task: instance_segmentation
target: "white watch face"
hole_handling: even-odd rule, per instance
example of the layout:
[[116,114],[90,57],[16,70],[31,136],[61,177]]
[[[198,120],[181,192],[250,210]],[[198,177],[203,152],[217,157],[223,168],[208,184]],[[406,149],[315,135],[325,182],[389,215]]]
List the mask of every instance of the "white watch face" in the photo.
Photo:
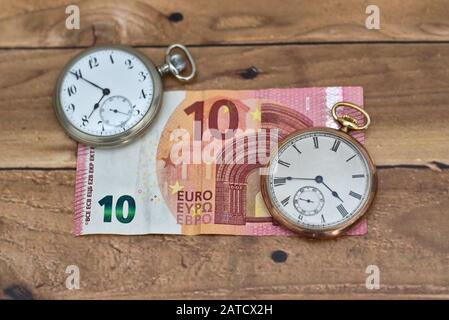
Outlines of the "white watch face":
[[69,122],[76,128],[84,133],[95,136],[112,136],[125,132],[137,124],[149,110],[153,101],[154,81],[148,68],[138,56],[122,49],[110,48],[100,48],[80,57],[69,66],[67,73],[63,76],[58,94],[61,108]]
[[368,161],[354,143],[328,131],[314,131],[299,134],[291,138],[279,148],[277,155],[270,164],[267,185],[268,194],[272,204],[287,220],[304,229],[323,230],[331,230],[345,223],[359,213],[364,204],[368,201],[371,185],[371,174]]

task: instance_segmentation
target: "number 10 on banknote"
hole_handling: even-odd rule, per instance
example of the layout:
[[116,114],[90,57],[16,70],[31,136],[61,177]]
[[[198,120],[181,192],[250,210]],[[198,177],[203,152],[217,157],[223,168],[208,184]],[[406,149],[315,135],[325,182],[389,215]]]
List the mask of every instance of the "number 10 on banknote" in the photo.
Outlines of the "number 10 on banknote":
[[[102,149],[80,145],[78,149],[75,200],[75,231],[76,235],[89,234],[168,234],[291,235],[295,234],[274,220],[263,199],[261,190],[260,177],[265,174],[271,157],[277,150],[278,142],[294,132],[315,127],[339,127],[332,117],[331,108],[339,101],[349,101],[358,105],[363,105],[363,92],[361,87],[329,87],[323,88],[270,89],[247,91],[174,91],[165,93],[163,105],[157,119],[150,129],[138,140],[126,146],[115,149]],[[346,233],[353,235],[366,234],[366,220],[362,220]],[[357,132],[352,136],[362,144],[365,137],[362,132]]]

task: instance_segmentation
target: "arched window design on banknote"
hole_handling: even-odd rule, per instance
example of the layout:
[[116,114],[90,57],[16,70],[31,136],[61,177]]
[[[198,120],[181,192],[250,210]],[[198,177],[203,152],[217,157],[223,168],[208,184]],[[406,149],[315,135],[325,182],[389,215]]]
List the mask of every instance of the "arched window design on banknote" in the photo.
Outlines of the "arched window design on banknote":
[[[263,212],[263,208],[256,208],[262,201],[256,201],[255,195],[260,195],[258,169],[264,165],[257,161],[247,161],[251,158],[257,159],[258,155],[263,151],[268,157],[270,150],[251,147],[250,141],[256,141],[260,136],[252,138],[247,135],[235,139],[226,145],[218,157],[223,160],[227,154],[235,154],[237,158],[234,164],[227,164],[227,161],[217,161],[216,168],[215,205],[215,215],[214,220],[216,224],[243,225],[249,222],[267,222],[272,221],[271,217]],[[281,139],[294,131],[312,126],[312,121],[304,115],[290,108],[271,103],[261,103],[261,121],[263,129],[278,129],[279,137],[275,137],[267,134],[265,143],[257,143],[258,146],[263,145],[268,148]],[[243,153],[238,153],[234,152],[238,146],[243,146]]]
[[[172,112],[162,128],[161,135],[157,149],[157,174],[158,184],[165,204],[173,215],[177,224],[182,226],[183,232],[187,234],[224,232],[215,227],[216,225],[245,226],[258,224],[272,226],[272,220],[261,197],[259,168],[267,164],[270,151],[282,137],[296,130],[312,126],[312,120],[304,114],[310,98],[314,104],[323,105],[324,100],[321,88],[316,90],[316,94],[310,90],[300,91],[269,90],[265,91],[209,92],[190,92],[186,95],[179,93],[182,100]],[[247,161],[251,158],[258,158],[258,153],[265,153],[265,161]],[[311,112],[310,115],[320,119],[321,113]],[[232,134],[226,135],[228,128]]]

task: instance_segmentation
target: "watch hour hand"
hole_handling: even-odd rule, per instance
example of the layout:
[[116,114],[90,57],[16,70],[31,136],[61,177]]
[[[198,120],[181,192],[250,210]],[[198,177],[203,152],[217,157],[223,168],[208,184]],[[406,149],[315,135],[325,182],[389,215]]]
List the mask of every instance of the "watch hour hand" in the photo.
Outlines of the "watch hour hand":
[[323,177],[318,175],[319,176],[316,176],[314,180],[318,183],[322,184],[330,191],[331,191],[332,196],[333,196],[338,199],[342,202],[344,202],[339,196],[337,192],[333,190],[324,182]]
[[339,196],[337,192],[333,191],[332,190],[332,195],[338,199],[342,202],[344,202]]
[[97,108],[98,110],[99,104],[97,103],[95,104],[94,105],[94,106],[91,112],[88,117],[89,119],[95,111]]
[[104,91],[102,96],[97,103],[95,103],[93,108],[91,112],[88,117],[89,119],[95,111],[99,108],[100,103],[104,97],[110,93],[108,89],[104,89],[107,90],[108,90],[106,94]]

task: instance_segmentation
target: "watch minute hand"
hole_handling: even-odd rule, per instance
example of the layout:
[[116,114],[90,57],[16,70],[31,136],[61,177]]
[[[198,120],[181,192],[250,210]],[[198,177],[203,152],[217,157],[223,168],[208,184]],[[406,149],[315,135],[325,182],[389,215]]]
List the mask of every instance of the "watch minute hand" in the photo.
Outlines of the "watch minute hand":
[[92,82],[80,75],[78,75],[78,74],[71,71],[69,72],[77,78],[77,79],[81,79],[90,84],[94,86],[103,91],[106,90],[107,90]]
[[288,176],[290,177],[285,177],[286,180],[309,180],[311,181],[316,179],[314,178],[308,178],[296,177],[292,177]]

